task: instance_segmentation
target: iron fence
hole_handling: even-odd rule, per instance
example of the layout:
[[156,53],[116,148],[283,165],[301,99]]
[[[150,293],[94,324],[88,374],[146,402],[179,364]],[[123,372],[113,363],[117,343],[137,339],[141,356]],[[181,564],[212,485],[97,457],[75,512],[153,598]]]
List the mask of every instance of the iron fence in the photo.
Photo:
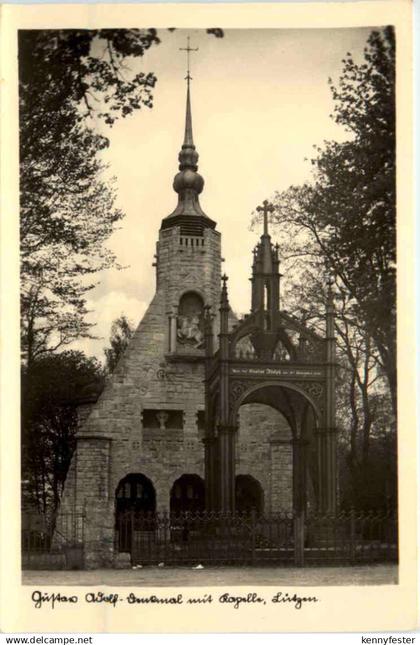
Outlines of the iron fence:
[[257,559],[267,561],[273,560],[274,550],[277,559],[287,561],[293,552],[292,536],[293,532],[293,514],[283,513],[271,518],[258,517],[252,513],[187,512],[178,514],[162,514],[129,512],[119,516],[117,524],[116,545],[119,551],[131,552],[132,564],[191,564],[195,563],[210,564],[251,564]]
[[371,563],[385,561],[397,561],[398,524],[396,513],[392,512],[371,512],[365,513],[352,510],[334,515],[312,514],[306,519],[305,561],[314,563],[337,562],[348,562],[352,564]]
[[[132,565],[199,565],[263,565],[282,566],[345,565],[382,562],[396,562],[398,558],[398,528],[396,512],[380,512],[360,513],[353,511],[330,514],[311,513],[306,516],[287,511],[274,514],[206,512],[162,513],[144,513],[128,511],[117,515],[115,530],[115,551],[129,553]],[[62,514],[34,530],[26,529],[22,531],[22,566],[28,568],[79,568],[84,567],[85,513]]]
[[176,514],[143,513],[131,511],[118,515],[116,527],[116,550],[130,553],[133,565],[181,564],[226,565],[270,565],[352,564],[397,560],[397,519],[395,513],[371,513],[363,514],[352,511],[332,515],[311,513],[307,517],[290,512],[265,515],[254,513],[188,512]]
[[62,513],[37,522],[36,526],[23,528],[21,536],[22,568],[80,568],[83,563],[83,551],[85,527],[85,513]]

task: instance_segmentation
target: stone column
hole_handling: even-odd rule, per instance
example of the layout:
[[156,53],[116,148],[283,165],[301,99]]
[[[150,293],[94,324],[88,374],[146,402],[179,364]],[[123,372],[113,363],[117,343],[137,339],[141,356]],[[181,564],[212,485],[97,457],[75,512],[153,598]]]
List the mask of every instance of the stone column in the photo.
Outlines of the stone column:
[[226,512],[233,512],[235,509],[235,434],[238,428],[231,426],[220,426],[218,435],[219,461],[219,467],[217,475],[218,479],[219,499],[219,510]]
[[297,438],[292,441],[293,449],[293,509],[298,513],[304,512],[306,508],[306,448],[307,444],[305,440],[301,438]]
[[230,421],[231,413],[229,395],[229,342],[228,319],[230,309],[227,290],[227,277],[225,274],[222,278],[222,286],[220,306],[220,345],[219,349],[220,355],[220,384],[219,388],[220,404],[220,422],[218,428],[218,462],[217,475],[218,485],[217,497],[220,510],[225,511],[234,511],[235,505],[235,437],[236,427],[232,426]]
[[203,440],[205,451],[205,500],[206,510],[217,510],[216,492],[217,483],[215,480],[215,453],[217,445],[215,436],[206,436]]
[[109,436],[82,434],[78,435],[77,446],[76,469],[76,510],[85,514],[84,528],[85,560],[86,568],[108,567],[112,565],[114,553],[114,495],[110,488],[110,474],[111,440]]

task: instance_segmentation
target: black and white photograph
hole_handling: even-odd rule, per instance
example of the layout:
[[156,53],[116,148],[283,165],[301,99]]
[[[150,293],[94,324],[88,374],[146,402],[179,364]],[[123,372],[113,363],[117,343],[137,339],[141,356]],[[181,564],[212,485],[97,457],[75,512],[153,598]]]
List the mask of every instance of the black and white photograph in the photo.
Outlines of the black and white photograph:
[[394,586],[400,584],[397,363],[397,240],[396,29],[378,16],[363,26],[235,28],[226,25],[204,28],[138,26],[97,28],[21,28],[17,31],[19,127],[21,583],[25,587],[130,587],[141,598],[152,588],[202,588],[204,604],[206,587],[226,587],[226,604],[254,602],[237,587],[272,587],[273,602],[302,606],[320,601],[308,588]]

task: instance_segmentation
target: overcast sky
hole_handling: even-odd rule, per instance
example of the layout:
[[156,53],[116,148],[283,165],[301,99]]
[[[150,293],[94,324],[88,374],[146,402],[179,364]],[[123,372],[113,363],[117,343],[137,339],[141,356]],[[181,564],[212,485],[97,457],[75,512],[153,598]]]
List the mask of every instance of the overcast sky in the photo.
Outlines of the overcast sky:
[[183,138],[186,86],[185,82],[186,58],[180,47],[185,47],[187,35],[191,36],[191,47],[199,47],[199,51],[191,55],[193,128],[195,144],[200,156],[199,171],[206,183],[200,199],[203,210],[217,222],[217,228],[222,234],[222,252],[225,259],[224,269],[229,276],[230,303],[236,312],[247,312],[250,305],[249,283],[251,251],[260,232],[249,230],[252,210],[265,199],[293,184],[299,184],[310,178],[310,163],[304,159],[314,156],[313,146],[322,144],[325,139],[342,140],[346,135],[330,118],[333,106],[327,77],[338,80],[344,55],[350,51],[358,61],[361,57],[371,28],[302,30],[227,30],[222,40],[198,30],[159,31],[162,42],[133,63],[132,71],[153,71],[158,79],[154,94],[154,109],[143,109],[106,130],[110,145],[104,156],[116,181],[118,205],[126,215],[108,243],[126,269],[105,271],[99,277],[101,284],[89,293],[90,321],[97,323],[94,333],[104,339],[82,341],[73,346],[102,358],[112,321],[123,312],[137,326],[155,290],[153,259],[161,219],[173,211],[178,198],[171,186],[177,170],[177,157]]

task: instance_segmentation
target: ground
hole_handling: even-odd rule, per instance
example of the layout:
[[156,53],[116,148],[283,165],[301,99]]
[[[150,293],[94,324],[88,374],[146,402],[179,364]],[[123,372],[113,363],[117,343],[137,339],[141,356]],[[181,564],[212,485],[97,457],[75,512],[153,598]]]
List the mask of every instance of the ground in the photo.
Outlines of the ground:
[[327,585],[336,586],[398,584],[398,569],[396,565],[387,564],[383,565],[370,565],[351,567],[311,567],[305,568],[275,567],[206,567],[202,569],[194,569],[190,567],[158,567],[152,566],[139,569],[78,571],[23,571],[22,581],[24,585],[101,585],[154,587],[177,586],[217,586],[236,585],[241,586],[256,585],[323,586]]

